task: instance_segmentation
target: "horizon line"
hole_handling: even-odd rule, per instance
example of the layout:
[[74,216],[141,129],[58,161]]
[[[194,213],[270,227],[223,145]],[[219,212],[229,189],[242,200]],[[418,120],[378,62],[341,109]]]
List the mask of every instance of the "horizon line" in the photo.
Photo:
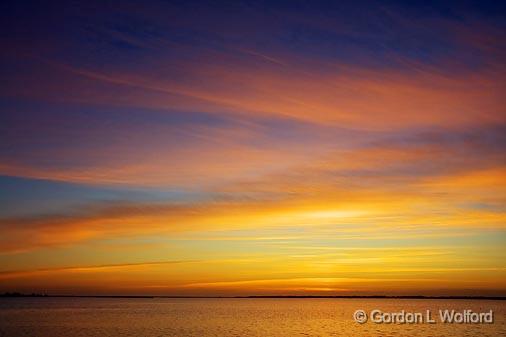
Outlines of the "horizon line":
[[427,296],[423,295],[254,295],[232,296],[202,296],[180,295],[86,295],[38,294],[25,294],[13,292],[0,294],[0,298],[38,297],[54,297],[79,298],[162,298],[204,298],[215,299],[219,298],[228,299],[238,298],[236,299],[275,298],[324,298],[361,299],[359,298],[368,299],[440,299],[458,299],[481,300],[506,300],[506,296],[465,296],[461,295],[453,296],[448,295],[436,296],[431,295]]

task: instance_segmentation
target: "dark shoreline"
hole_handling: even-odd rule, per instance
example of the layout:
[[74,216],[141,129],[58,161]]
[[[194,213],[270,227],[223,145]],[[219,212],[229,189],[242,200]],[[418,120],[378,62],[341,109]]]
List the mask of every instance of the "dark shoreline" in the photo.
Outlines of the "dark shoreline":
[[4,293],[0,295],[0,298],[76,298],[126,298],[133,299],[137,298],[142,299],[169,298],[176,298],[217,299],[286,299],[316,299],[320,298],[337,299],[423,299],[450,300],[506,300],[506,297],[498,296],[428,296],[410,295],[400,296],[366,295],[338,295],[334,296],[302,295],[287,295],[285,296],[279,295],[268,296],[270,295],[232,296],[161,296],[139,295],[59,295],[37,294]]

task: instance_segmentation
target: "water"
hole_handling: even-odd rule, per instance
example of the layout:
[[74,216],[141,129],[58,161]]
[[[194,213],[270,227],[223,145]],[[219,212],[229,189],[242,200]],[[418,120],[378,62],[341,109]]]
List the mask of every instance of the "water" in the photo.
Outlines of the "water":
[[[404,336],[408,337],[427,336],[463,336],[506,336],[506,301],[456,300],[345,299],[111,299],[89,298],[0,298],[0,336],[5,337],[35,336],[40,337],[106,337],[129,336],[135,337],[154,336],[200,337],[217,336],[287,336],[342,336],[351,337],[374,336]],[[439,317],[438,309],[472,310],[478,312],[493,310],[495,323],[491,324],[380,324],[371,323],[359,324],[353,320],[353,314],[358,308],[369,312],[375,308],[387,312],[397,312],[401,310],[416,312],[432,311],[433,315]]]

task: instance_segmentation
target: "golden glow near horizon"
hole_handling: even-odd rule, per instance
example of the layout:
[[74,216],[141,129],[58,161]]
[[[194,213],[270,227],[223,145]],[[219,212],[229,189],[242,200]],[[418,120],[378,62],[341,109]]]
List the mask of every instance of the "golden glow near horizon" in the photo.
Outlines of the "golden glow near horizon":
[[[447,18],[426,21],[417,14],[410,25],[393,11],[384,13],[403,30],[364,31],[343,17],[324,20],[314,13],[271,16],[264,11],[244,16],[244,24],[210,7],[204,11],[206,19],[178,20],[194,15],[175,5],[161,4],[159,9],[148,7],[139,12],[118,4],[125,18],[104,16],[85,6],[75,13],[87,29],[70,24],[69,37],[50,25],[53,41],[28,28],[4,43],[8,48],[1,60],[6,69],[14,69],[2,89],[0,143],[0,290],[75,294],[244,295],[337,295],[378,294],[478,295],[506,295],[506,197],[504,32],[485,21],[456,22]],[[380,18],[364,12],[367,24],[384,26]],[[158,13],[176,13],[170,20]]]

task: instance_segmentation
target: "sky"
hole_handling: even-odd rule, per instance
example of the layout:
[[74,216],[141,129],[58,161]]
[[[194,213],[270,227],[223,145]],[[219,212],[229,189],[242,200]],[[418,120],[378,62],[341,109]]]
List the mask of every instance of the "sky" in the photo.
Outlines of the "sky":
[[0,290],[54,294],[203,295],[506,295],[506,10],[504,2],[472,1],[142,1],[91,1],[58,2],[2,1],[0,12]]

